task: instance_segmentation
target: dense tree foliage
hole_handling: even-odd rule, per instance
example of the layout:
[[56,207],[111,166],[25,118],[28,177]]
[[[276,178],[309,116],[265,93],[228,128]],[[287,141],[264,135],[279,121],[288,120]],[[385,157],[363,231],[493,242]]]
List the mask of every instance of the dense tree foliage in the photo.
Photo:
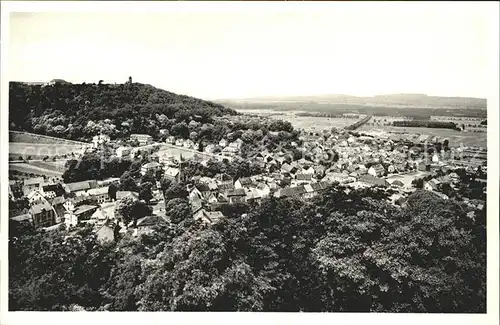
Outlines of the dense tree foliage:
[[[184,198],[171,198],[167,204],[167,214],[176,221],[149,234],[134,238],[127,235],[115,244],[114,256],[103,247],[85,251],[86,244],[58,245],[60,234],[26,234],[22,240],[10,240],[11,260],[11,274],[15,273],[9,289],[12,309],[63,309],[68,303],[77,303],[88,308],[112,310],[173,311],[345,311],[350,312],[373,311],[396,312],[485,312],[486,274],[485,208],[473,209],[453,200],[444,200],[431,192],[418,191],[410,196],[403,207],[392,206],[387,200],[389,193],[381,189],[350,190],[335,183],[322,194],[308,201],[290,198],[269,198],[251,206],[226,210],[228,217],[213,225],[202,224],[189,218],[189,206]],[[70,265],[63,264],[55,268],[44,267],[51,259],[74,255]],[[78,269],[89,266],[90,273],[80,274],[78,281],[67,269]],[[60,269],[64,282],[47,287],[50,280]],[[81,240],[92,240],[90,233]],[[111,267],[109,256],[115,257]]]
[[132,133],[144,133],[157,137],[160,129],[172,129],[172,134],[188,137],[187,123],[193,118],[202,123],[210,123],[213,116],[219,116],[227,114],[236,114],[235,111],[214,103],[158,89],[149,85],[137,83],[115,84],[76,84],[64,83],[45,86],[11,82],[9,86],[9,117],[10,129],[24,131],[77,140],[88,140],[94,135],[101,132],[108,134],[114,138],[125,137]]
[[460,130],[460,129],[456,123],[452,122],[433,121],[429,120],[405,120],[403,121],[396,121],[392,122],[393,127],[394,126],[401,127],[415,127],[438,128],[444,128],[456,130]]

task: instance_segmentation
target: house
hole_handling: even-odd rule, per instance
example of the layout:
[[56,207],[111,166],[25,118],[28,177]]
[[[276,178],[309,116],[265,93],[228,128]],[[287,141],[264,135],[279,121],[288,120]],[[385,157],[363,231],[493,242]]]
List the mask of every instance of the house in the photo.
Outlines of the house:
[[45,198],[41,190],[37,189],[31,191],[27,196],[29,203],[31,205],[35,204],[37,202],[44,202],[45,200]]
[[418,163],[418,165],[417,169],[420,171],[430,171],[430,164],[427,164],[423,162],[419,162],[421,163]]
[[108,135],[102,134],[98,134],[100,135],[95,135],[92,140],[92,146],[95,148],[100,146],[110,141],[110,137]]
[[56,197],[64,195],[65,192],[61,184],[57,183],[44,183],[46,184],[41,184],[41,187],[42,193],[46,199],[52,199]]
[[32,217],[33,224],[35,228],[48,227],[54,225],[56,221],[56,214],[52,206],[48,202],[39,203],[34,205],[29,209],[29,213]]
[[329,183],[333,183],[337,182],[341,184],[344,184],[349,183],[349,176],[341,173],[332,172],[328,172],[325,176],[321,181],[324,182]]
[[246,200],[246,195],[245,190],[240,188],[241,189],[236,189],[228,190],[226,195],[228,199],[230,204],[245,202]]
[[303,168],[302,167],[301,174],[308,174],[313,175],[315,172],[314,168],[312,166],[308,166]]
[[298,182],[305,182],[309,183],[313,181],[313,176],[312,174],[302,173],[301,174],[297,174],[295,177],[295,180]]
[[233,184],[233,178],[229,175],[226,173],[218,173],[220,174],[216,174],[214,178],[216,182],[220,185],[221,184],[226,184],[228,183]]
[[115,239],[115,225],[112,223],[108,223],[110,224],[105,224],[103,225],[96,231],[97,239],[101,244],[109,242],[113,242]]
[[107,220],[113,219],[115,217],[113,215],[113,218],[109,215],[108,214],[107,210],[102,208],[98,208],[91,216],[90,219],[95,220],[98,222],[96,223],[102,224]]
[[173,136],[168,136],[165,141],[168,144],[174,145],[176,141],[175,137]]
[[298,186],[294,187],[287,187],[280,189],[279,190],[275,192],[275,196],[278,197],[296,197],[298,198],[303,197],[306,192],[304,186]]
[[225,139],[221,139],[218,144],[220,147],[225,148],[228,144],[227,140]]
[[439,162],[439,157],[437,153],[433,153],[435,154],[432,156],[432,162],[435,163]]
[[130,136],[130,140],[134,141],[137,140],[141,146],[147,145],[153,143],[152,138],[150,135],[142,134],[131,134]]
[[425,190],[432,191],[436,191],[438,188],[438,186],[441,182],[437,179],[433,178],[435,179],[428,180],[430,181],[425,182],[424,187]]
[[368,174],[375,177],[379,177],[384,175],[385,171],[384,167],[380,164],[375,164],[370,167],[367,172]]
[[137,230],[137,235],[146,234],[153,232],[155,227],[165,225],[168,223],[162,217],[156,216],[147,216],[140,219],[138,219],[136,224]]
[[189,192],[188,198],[191,205],[192,211],[196,211],[202,207],[203,205],[203,200],[204,198],[201,192],[195,187],[193,187]]
[[130,147],[126,147],[122,146],[118,148],[117,148],[115,152],[117,157],[120,158],[130,156],[131,150],[131,148]]
[[98,204],[103,204],[101,203],[109,202],[110,200],[108,193],[108,191],[109,187],[99,187],[101,188],[90,189],[86,192],[90,197],[92,199],[96,200]]
[[258,194],[261,198],[267,197],[270,193],[271,188],[270,187],[268,184],[264,183],[258,183],[256,187],[256,190]]
[[78,223],[78,218],[73,213],[68,211],[64,215],[64,223],[68,228],[76,226]]
[[144,175],[149,171],[153,171],[155,172],[161,168],[161,165],[157,162],[153,161],[148,163],[147,163],[141,167],[141,174]]
[[178,178],[180,173],[180,169],[179,168],[171,167],[167,167],[165,170],[164,177],[168,178],[166,179],[174,180]]
[[234,185],[232,183],[228,182],[226,183],[221,183],[217,185],[217,188],[219,192],[222,192],[232,190],[234,189]]
[[178,139],[176,139],[175,144],[177,146],[178,146],[182,147],[184,143],[184,139],[180,138]]
[[56,223],[60,223],[62,221],[65,211],[66,213],[66,209],[64,206],[66,200],[63,196],[59,196],[54,198],[49,201],[56,213]]
[[195,143],[192,140],[188,139],[184,141],[182,146],[185,148],[192,149],[196,148],[195,147]]
[[23,182],[22,190],[24,195],[26,196],[31,192],[36,189],[40,189],[41,185],[44,181],[44,178],[42,177],[37,177],[33,178],[25,179]]
[[201,220],[206,223],[213,224],[218,222],[219,221],[224,218],[224,215],[219,211],[215,211],[213,212],[207,211],[204,209],[200,209],[193,215],[193,219],[196,220]]
[[369,174],[365,175],[363,175],[359,177],[358,181],[370,185],[375,186],[379,186],[388,187],[389,185],[389,183],[385,180],[374,176]]
[[203,152],[211,154],[215,152],[215,148],[216,148],[214,144],[209,144],[204,147]]
[[403,187],[404,187],[404,183],[403,182],[399,180],[396,180],[392,182],[391,185],[391,186],[400,188]]
[[80,182],[68,183],[64,185],[63,186],[67,194],[73,193],[77,196],[80,196],[86,194],[86,190],[87,191],[92,188],[96,188],[97,187],[97,183],[94,179],[90,181],[84,181]]
[[255,185],[251,178],[247,177],[248,178],[239,178],[234,184],[234,188],[239,189],[239,188],[250,187],[255,187]]
[[89,220],[98,207],[93,205],[85,205],[87,204],[76,207],[74,211],[73,210],[73,215],[76,216],[78,221],[85,220]]
[[116,200],[118,201],[123,200],[129,198],[133,200],[139,200],[139,195],[137,192],[129,191],[117,191],[116,196]]

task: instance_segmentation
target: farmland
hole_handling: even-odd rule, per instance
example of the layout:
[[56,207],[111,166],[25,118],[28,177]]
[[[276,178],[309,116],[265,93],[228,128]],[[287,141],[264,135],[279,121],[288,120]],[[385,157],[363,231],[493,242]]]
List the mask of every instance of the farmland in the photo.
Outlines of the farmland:
[[37,166],[32,163],[18,163],[16,164],[10,164],[9,167],[9,171],[16,171],[22,173],[40,175],[38,176],[58,177],[60,176],[64,173],[55,169],[49,169]]
[[315,116],[301,116],[297,115],[306,112],[302,111],[296,111],[278,112],[271,110],[264,109],[262,110],[255,109],[253,110],[241,110],[238,112],[245,114],[250,114],[262,116],[266,116],[271,118],[278,119],[290,122],[295,129],[303,129],[307,131],[330,129],[333,127],[339,128],[343,128],[356,122],[359,119],[351,118],[323,117]]
[[487,148],[487,134],[484,132],[480,133],[470,132],[464,132],[448,129],[423,128],[419,127],[406,127],[406,128],[390,126],[379,126],[365,125],[356,131],[362,132],[365,131],[378,131],[399,133],[416,134],[436,136],[443,140],[448,139],[451,146],[459,146],[463,143],[463,146],[478,146],[483,148]]
[[50,158],[55,157],[60,157],[74,153],[75,155],[82,150],[82,146],[73,144],[69,145],[59,144],[31,143],[12,142],[9,145],[9,158],[16,159],[16,160],[20,157],[26,158],[31,157],[31,159],[42,159],[47,156]]

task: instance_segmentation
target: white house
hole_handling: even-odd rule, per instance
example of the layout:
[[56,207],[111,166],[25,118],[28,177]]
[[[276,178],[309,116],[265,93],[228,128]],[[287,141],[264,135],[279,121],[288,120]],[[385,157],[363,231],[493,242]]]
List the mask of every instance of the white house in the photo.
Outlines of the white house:
[[116,149],[116,156],[119,158],[125,157],[130,155],[131,149],[132,148],[122,146]]
[[174,145],[172,144],[175,144],[176,140],[174,136],[168,136],[165,141],[166,143]]
[[181,139],[176,139],[175,144],[177,146],[183,146],[184,140],[180,138]]
[[27,195],[28,200],[31,206],[34,203],[38,201],[44,201],[45,199],[45,198],[41,190],[36,189],[32,191]]
[[137,140],[141,146],[143,146],[152,143],[152,138],[150,135],[142,134],[131,134],[130,136],[130,140],[135,141],[133,140]]
[[145,175],[147,171],[151,170],[155,171],[159,169],[161,166],[158,162],[154,162],[154,161],[146,164],[141,167],[141,174],[144,175]]
[[78,217],[74,214],[71,212],[66,212],[64,215],[64,222],[67,228],[72,227],[73,227],[77,225],[78,223]]
[[99,135],[94,136],[92,140],[92,145],[94,148],[98,147],[103,144],[107,143],[110,141],[110,137],[107,135],[103,134],[99,134]]
[[219,142],[219,146],[222,147],[226,147],[228,144],[226,139],[221,139]]
[[205,146],[203,151],[206,153],[213,153],[215,150],[215,145],[211,144],[207,144],[209,145]]
[[436,163],[439,162],[439,158],[438,154],[435,153],[432,157],[432,162]]
[[188,139],[184,141],[183,146],[184,147],[190,149],[194,148],[195,146],[194,142],[192,140]]

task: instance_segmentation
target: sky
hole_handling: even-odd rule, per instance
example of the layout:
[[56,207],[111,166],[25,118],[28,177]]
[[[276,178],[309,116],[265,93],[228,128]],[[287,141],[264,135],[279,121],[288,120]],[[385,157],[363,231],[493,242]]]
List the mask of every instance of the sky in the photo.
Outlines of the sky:
[[365,3],[361,5],[338,3],[290,4],[280,3],[233,7],[228,2],[212,6],[186,7],[157,3],[153,12],[146,10],[115,12],[109,10],[98,12],[15,12],[10,14],[8,60],[9,79],[13,81],[47,81],[58,78],[73,82],[125,82],[131,75],[134,82],[146,83],[177,93],[208,99],[325,94],[346,94],[364,96],[392,93],[422,93],[441,96],[486,97],[491,50],[491,9],[477,5],[456,3],[426,4],[401,3],[397,4]]

